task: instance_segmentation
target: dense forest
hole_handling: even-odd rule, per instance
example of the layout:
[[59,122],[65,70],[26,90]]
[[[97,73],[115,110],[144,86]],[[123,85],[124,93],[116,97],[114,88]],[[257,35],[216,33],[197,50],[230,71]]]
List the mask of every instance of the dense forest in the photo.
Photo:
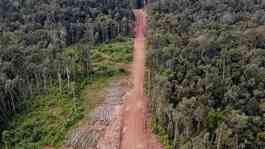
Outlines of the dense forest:
[[168,149],[245,149],[264,148],[265,138],[265,44],[265,0],[154,0],[149,3],[148,10],[148,52],[147,65],[150,67],[149,92],[152,99],[151,107],[153,114],[154,131],[160,135],[161,139]]
[[[123,41],[123,39],[130,36],[133,24],[132,2],[128,0],[1,0],[0,3],[0,100],[0,135],[2,132],[0,144],[4,142],[12,146],[18,142],[24,141],[20,139],[30,137],[32,142],[43,139],[40,133],[34,132],[33,128],[40,127],[41,120],[35,119],[31,120],[37,127],[26,128],[21,127],[18,131],[26,129],[17,139],[14,135],[15,131],[2,131],[13,124],[8,124],[15,114],[21,113],[25,113],[25,110],[30,109],[35,106],[37,109],[40,104],[51,100],[50,104],[54,104],[52,100],[44,96],[51,93],[54,95],[49,98],[55,98],[55,96],[66,97],[74,101],[81,83],[86,77],[93,77],[95,73],[111,73],[105,64],[95,67],[94,59],[100,58],[100,49],[93,51],[94,47],[102,43],[112,42],[114,40]],[[77,103],[72,101],[64,106],[71,106]],[[39,104],[31,105],[34,100],[39,100]],[[113,52],[113,47],[102,50],[109,50]],[[130,48],[123,45],[124,51]],[[107,51],[102,51],[106,54],[112,54]],[[129,58],[123,55],[121,59]],[[25,148],[29,147],[29,144],[25,144]],[[23,142],[18,147],[22,148]]]

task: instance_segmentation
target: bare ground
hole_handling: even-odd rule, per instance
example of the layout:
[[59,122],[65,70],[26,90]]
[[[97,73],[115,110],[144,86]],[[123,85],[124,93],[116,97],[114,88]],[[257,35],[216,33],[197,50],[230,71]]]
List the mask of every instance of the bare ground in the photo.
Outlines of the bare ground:
[[144,50],[145,48],[145,38],[144,34],[145,30],[145,14],[144,10],[135,10],[134,12],[136,17],[135,36],[134,42],[133,61],[132,66],[129,68],[131,73],[129,77],[120,78],[112,81],[111,86],[102,91],[102,93],[94,93],[96,95],[105,93],[103,97],[104,102],[96,107],[89,120],[83,122],[75,129],[67,140],[62,148],[65,149],[163,149],[163,147],[155,136],[147,126],[148,116],[148,99],[144,94],[145,56]]
[[134,51],[133,58],[132,71],[133,87],[131,93],[126,101],[124,106],[123,117],[123,125],[122,136],[121,149],[163,149],[163,147],[152,133],[148,127],[147,129],[148,113],[148,98],[144,94],[144,87],[145,65],[145,52],[144,54],[145,46],[145,38],[144,34],[145,32],[146,18],[144,10],[135,10],[134,13],[136,17],[135,35],[134,44]]
[[[130,83],[129,85],[128,77],[119,77],[112,81],[110,86],[97,93],[93,93],[97,96],[96,94],[100,94],[103,95],[103,102],[96,107],[94,111],[92,111],[87,120],[83,120],[77,128],[73,130],[71,134],[66,141],[64,146],[61,148],[68,149],[120,149],[120,144],[121,136],[120,134],[122,126],[122,116],[123,102],[126,97],[127,92],[125,92],[129,90]],[[100,98],[99,96],[95,98]]]

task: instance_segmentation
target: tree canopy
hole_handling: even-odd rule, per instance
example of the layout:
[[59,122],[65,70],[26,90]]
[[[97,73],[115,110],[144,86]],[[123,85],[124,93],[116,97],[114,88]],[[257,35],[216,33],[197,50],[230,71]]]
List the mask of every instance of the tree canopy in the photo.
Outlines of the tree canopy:
[[192,146],[197,149],[212,148],[226,149],[247,147],[249,145],[253,147],[258,146],[263,144],[265,140],[264,136],[265,120],[264,114],[265,80],[265,71],[264,58],[265,50],[264,1],[260,0],[253,1],[243,0],[153,0],[149,6],[149,28],[148,35],[149,47],[147,63],[151,69],[151,85],[150,92],[152,99],[151,107],[154,114],[155,131],[159,133],[163,132],[167,136],[169,148],[188,148]]
[[[90,50],[93,46],[104,42],[108,42],[117,37],[126,36],[130,35],[133,19],[132,5],[130,1],[126,0],[40,0],[1,0],[0,3],[0,93],[0,128],[4,126],[12,114],[18,112],[23,108],[23,104],[33,96],[47,93],[48,86],[57,86],[62,89],[63,82],[67,81],[69,86],[69,82],[78,80],[82,76],[86,75],[92,72]],[[65,48],[73,45],[86,44],[86,46],[80,46],[77,51],[71,52]]]

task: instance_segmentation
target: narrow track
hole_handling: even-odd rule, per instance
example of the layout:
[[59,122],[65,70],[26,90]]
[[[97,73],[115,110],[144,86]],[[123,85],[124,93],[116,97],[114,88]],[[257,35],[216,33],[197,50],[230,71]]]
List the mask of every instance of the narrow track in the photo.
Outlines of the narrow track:
[[145,55],[144,51],[145,47],[145,35],[144,37],[146,19],[144,10],[134,10],[134,12],[136,19],[135,33],[134,46],[133,60],[132,69],[133,88],[124,106],[123,119],[123,124],[121,145],[121,149],[161,149],[163,148],[158,142],[147,127],[148,102],[148,98],[144,94],[144,87],[145,65]]

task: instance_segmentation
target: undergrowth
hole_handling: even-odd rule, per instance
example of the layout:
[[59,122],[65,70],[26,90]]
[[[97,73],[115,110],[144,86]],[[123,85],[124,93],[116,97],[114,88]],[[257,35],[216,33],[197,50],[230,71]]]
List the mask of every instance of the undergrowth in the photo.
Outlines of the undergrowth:
[[[89,92],[90,86],[95,86],[98,88],[102,87],[113,77],[125,72],[127,71],[119,64],[126,64],[130,62],[131,58],[131,51],[132,47],[131,40],[122,40],[120,41],[115,41],[94,47],[91,51],[92,69],[89,75],[80,77],[79,81],[71,82],[75,84],[75,92],[71,89],[65,88],[61,91],[58,87],[50,86],[47,94],[33,97],[32,98],[28,103],[25,103],[25,109],[18,114],[15,115],[9,123],[7,128],[2,133],[2,141],[5,149],[41,149],[45,146],[49,146],[57,148],[63,143],[67,131],[83,117],[85,111],[91,111],[83,108],[86,103],[91,104],[91,108],[95,107],[92,101],[86,102],[84,98],[80,97],[83,90],[89,90],[85,92]],[[67,48],[66,50],[71,53],[79,49],[77,48]]]
[[161,127],[160,125],[155,122],[154,118],[152,118],[151,123],[151,127],[153,132],[159,136],[160,143],[163,144],[164,148],[167,149],[172,149],[173,147],[170,140],[165,128]]

